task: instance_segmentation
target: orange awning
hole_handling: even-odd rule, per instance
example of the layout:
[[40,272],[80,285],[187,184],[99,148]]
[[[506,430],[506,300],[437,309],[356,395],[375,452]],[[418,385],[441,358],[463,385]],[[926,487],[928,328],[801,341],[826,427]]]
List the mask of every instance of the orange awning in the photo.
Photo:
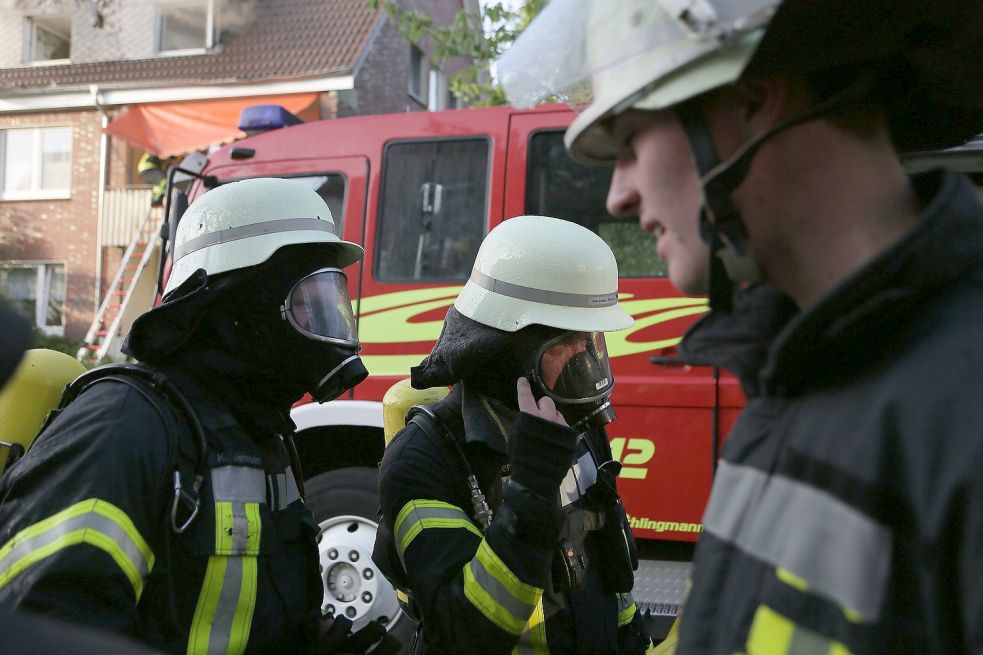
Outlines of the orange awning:
[[126,141],[135,147],[162,158],[180,155],[218,143],[226,143],[246,135],[236,127],[243,107],[267,104],[277,104],[306,120],[318,118],[317,93],[294,94],[197,101],[160,103],[135,105],[113,120],[106,129],[108,133]]

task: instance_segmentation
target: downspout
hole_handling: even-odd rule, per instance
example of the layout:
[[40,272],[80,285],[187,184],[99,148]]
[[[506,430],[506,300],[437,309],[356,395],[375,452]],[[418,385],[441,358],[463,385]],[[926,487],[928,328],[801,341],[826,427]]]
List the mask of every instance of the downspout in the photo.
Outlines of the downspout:
[[89,89],[95,105],[101,116],[101,127],[98,184],[97,201],[97,243],[94,306],[94,311],[98,312],[102,302],[102,292],[101,288],[103,275],[103,235],[105,196],[105,189],[107,181],[108,169],[107,162],[108,158],[109,136],[106,131],[110,122],[109,117],[100,100],[100,93],[98,85],[90,85]]

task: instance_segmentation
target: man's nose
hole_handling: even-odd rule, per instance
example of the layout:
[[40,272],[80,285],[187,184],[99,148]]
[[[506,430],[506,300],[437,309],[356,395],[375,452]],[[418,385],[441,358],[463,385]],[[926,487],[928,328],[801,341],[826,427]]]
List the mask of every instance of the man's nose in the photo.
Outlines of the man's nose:
[[619,161],[615,166],[606,201],[607,211],[614,216],[625,216],[637,214],[638,202],[638,195],[631,181],[630,170],[630,163]]

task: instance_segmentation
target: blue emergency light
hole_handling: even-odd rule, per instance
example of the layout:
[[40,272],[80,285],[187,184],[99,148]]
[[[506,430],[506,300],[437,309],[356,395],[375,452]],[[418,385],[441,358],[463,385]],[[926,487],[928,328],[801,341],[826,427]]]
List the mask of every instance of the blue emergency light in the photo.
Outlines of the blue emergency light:
[[253,134],[298,124],[304,122],[281,106],[271,104],[272,105],[260,105],[244,108],[241,113],[238,128],[248,134]]

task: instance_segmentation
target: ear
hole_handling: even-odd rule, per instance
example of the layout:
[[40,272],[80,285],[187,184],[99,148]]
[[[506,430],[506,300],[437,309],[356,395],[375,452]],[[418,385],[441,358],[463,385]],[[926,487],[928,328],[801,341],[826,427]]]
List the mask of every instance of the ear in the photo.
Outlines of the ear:
[[739,81],[733,87],[734,94],[741,104],[742,110],[742,118],[752,134],[760,134],[789,118],[802,112],[808,104],[804,88],[790,77],[783,74],[766,74],[750,76]]

